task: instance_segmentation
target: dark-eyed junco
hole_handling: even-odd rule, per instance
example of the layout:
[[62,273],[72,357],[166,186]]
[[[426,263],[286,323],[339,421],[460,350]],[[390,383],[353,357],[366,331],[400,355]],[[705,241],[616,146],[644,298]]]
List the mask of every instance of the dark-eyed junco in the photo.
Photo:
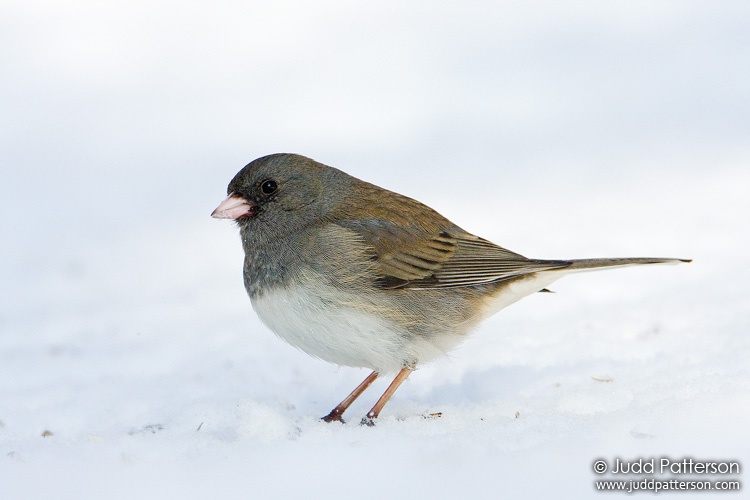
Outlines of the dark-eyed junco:
[[566,260],[531,260],[465,231],[430,208],[414,200],[363,181],[308,158],[293,154],[274,154],[257,159],[241,169],[228,186],[228,196],[211,215],[216,218],[233,219],[239,225],[244,253],[244,283],[254,308],[263,322],[282,339],[312,356],[340,365],[369,368],[374,371],[343,401],[323,419],[327,421],[342,421],[342,414],[381,373],[398,372],[390,386],[362,421],[371,425],[393,393],[418,365],[434,359],[455,348],[481,320],[526,296],[538,292],[569,272],[639,264],[674,263],[687,260],[667,258],[630,258]]

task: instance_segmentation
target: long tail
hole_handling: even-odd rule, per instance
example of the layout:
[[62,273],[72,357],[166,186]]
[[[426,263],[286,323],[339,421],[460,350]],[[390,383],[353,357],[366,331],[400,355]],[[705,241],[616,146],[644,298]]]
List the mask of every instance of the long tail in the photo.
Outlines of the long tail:
[[579,259],[570,261],[571,265],[563,269],[566,271],[581,271],[594,270],[602,268],[631,266],[635,265],[658,264],[670,264],[689,263],[692,259],[666,258],[595,258],[591,259]]

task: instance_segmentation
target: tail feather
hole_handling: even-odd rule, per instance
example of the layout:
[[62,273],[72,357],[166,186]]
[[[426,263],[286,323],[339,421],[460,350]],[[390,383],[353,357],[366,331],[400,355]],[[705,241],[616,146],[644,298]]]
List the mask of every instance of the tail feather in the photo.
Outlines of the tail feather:
[[579,271],[594,270],[602,268],[631,266],[635,265],[658,264],[670,264],[689,263],[692,259],[666,258],[595,258],[591,259],[583,259],[571,260],[571,265],[565,268],[566,271]]

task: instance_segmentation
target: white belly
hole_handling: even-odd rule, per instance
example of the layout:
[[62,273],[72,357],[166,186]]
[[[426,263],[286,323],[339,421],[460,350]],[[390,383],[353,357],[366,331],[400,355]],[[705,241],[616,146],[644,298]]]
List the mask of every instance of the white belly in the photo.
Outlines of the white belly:
[[387,372],[401,369],[411,350],[409,336],[390,320],[362,310],[344,305],[352,298],[330,289],[323,293],[311,294],[299,288],[295,290],[278,290],[266,292],[252,301],[254,309],[262,321],[283,340],[313,356],[336,364],[355,367],[365,367],[380,371]]
[[369,368],[383,373],[399,370],[405,366],[428,362],[452,350],[464,340],[467,333],[481,320],[524,297],[545,287],[564,274],[552,271],[529,276],[525,279],[513,282],[493,296],[487,296],[483,307],[476,312],[476,321],[470,321],[453,331],[444,331],[427,338],[409,332],[391,319],[391,315],[381,312],[388,304],[368,299],[368,295],[342,291],[317,276],[308,276],[300,281],[308,285],[290,289],[267,290],[252,300],[253,307],[263,323],[286,342],[313,356],[339,365]]

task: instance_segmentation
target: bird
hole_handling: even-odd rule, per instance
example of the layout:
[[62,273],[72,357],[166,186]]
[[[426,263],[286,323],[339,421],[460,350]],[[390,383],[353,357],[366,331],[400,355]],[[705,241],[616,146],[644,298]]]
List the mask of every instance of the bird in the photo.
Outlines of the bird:
[[359,423],[372,426],[391,397],[418,366],[437,359],[460,345],[481,321],[528,295],[542,291],[562,276],[574,272],[647,264],[674,264],[691,260],[672,258],[600,258],[565,260],[530,259],[466,231],[431,208],[411,198],[377,186],[301,155],[281,152],[256,159],[240,170],[229,183],[226,197],[210,215],[215,218],[233,220],[237,224],[244,253],[243,279],[251,304],[261,321],[280,338],[311,356],[342,366],[368,368],[372,373],[321,420],[344,423],[343,413],[381,375],[396,373],[388,388]]

